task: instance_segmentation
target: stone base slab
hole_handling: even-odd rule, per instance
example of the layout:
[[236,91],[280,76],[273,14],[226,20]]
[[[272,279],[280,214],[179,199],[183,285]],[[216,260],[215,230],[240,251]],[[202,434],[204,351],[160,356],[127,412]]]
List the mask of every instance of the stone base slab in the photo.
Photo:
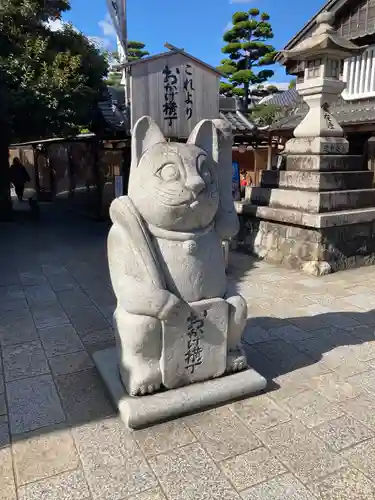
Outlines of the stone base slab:
[[286,143],[284,152],[291,155],[298,154],[296,155],[311,154],[322,155],[326,154],[337,155],[346,155],[349,151],[349,143],[344,137],[315,137],[313,138],[293,138]]
[[261,187],[268,188],[297,189],[295,190],[319,191],[349,190],[362,189],[373,188],[373,172],[369,171],[357,171],[337,172],[327,171],[323,172],[309,171],[289,171],[263,170],[261,178]]
[[132,397],[127,394],[120,379],[117,348],[110,348],[94,353],[93,358],[96,366],[125,425],[132,429],[139,429],[160,422],[179,417],[183,415],[207,408],[233,400],[245,397],[263,390],[267,384],[266,379],[250,368],[241,372],[163,392],[159,392],[152,395],[139,397]]
[[236,211],[239,215],[243,214],[248,216],[257,217],[261,219],[313,228],[324,228],[342,226],[363,223],[371,223],[375,221],[375,207],[357,210],[357,209],[315,214],[289,209],[254,205],[247,202],[235,202]]
[[320,275],[351,268],[375,264],[375,221],[366,222],[342,226],[337,226],[322,228],[303,227],[282,222],[264,220],[260,218],[244,215],[240,217],[241,228],[237,238],[237,249],[253,254],[274,264],[281,264],[294,269],[300,269],[310,274]]
[[291,171],[360,171],[364,171],[365,167],[362,156],[356,155],[330,155],[326,154],[322,155],[304,154],[295,155],[289,154],[286,158],[286,170]]
[[375,206],[375,188],[363,189],[324,191],[311,191],[300,189],[278,189],[259,187],[246,187],[245,200],[254,205],[261,206],[268,206],[272,208],[279,208],[292,209],[308,213],[328,213],[334,211],[369,208]]

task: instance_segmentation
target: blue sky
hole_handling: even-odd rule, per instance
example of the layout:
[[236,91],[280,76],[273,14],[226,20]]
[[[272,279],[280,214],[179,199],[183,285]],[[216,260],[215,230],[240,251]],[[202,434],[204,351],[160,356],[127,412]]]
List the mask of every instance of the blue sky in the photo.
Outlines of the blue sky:
[[[145,42],[150,53],[156,53],[166,50],[162,47],[166,41],[176,46],[184,48],[188,52],[210,64],[216,66],[224,56],[221,52],[223,32],[230,21],[233,13],[255,7],[270,14],[275,37],[273,43],[277,49],[281,49],[296,32],[325,4],[325,0],[176,0],[127,0],[128,8],[128,23],[129,39]],[[73,23],[76,27],[87,35],[101,38],[106,45],[115,46],[114,34],[107,17],[106,0],[71,0],[71,11],[64,17]],[[272,81],[287,81],[284,68],[274,66],[275,75]]]

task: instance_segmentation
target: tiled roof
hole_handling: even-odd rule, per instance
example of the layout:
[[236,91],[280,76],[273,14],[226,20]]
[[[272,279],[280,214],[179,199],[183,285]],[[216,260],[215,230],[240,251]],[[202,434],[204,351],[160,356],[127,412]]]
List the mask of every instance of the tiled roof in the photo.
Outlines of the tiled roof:
[[[341,126],[346,125],[356,125],[362,123],[375,123],[375,99],[371,99],[358,101],[345,101],[341,97],[331,105],[331,112]],[[307,108],[306,103],[298,106],[296,106],[294,113],[290,113],[286,116],[282,118],[272,125],[271,130],[293,130],[301,121],[307,112]]]
[[289,89],[287,91],[273,95],[271,98],[267,100],[266,105],[274,105],[282,107],[293,107],[299,104],[301,100],[301,97],[295,89]]
[[256,125],[252,122],[247,119],[240,111],[226,111],[222,110],[220,113],[220,118],[224,119],[231,125],[233,134],[236,135],[240,135],[253,134],[257,129]]

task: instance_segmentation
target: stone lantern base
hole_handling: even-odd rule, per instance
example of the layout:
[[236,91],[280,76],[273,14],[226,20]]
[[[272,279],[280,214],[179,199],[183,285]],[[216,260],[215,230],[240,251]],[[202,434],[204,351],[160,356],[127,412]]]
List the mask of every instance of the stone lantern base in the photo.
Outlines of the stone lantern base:
[[285,265],[318,276],[336,271],[375,263],[375,189],[373,189],[373,173],[367,170],[360,156],[347,156],[348,144],[344,138],[316,138],[314,139],[293,139],[287,143],[286,171],[265,171],[262,176],[261,187],[247,188],[245,201],[237,204],[237,210],[240,215],[241,229],[236,242],[237,248],[250,252],[270,262]]

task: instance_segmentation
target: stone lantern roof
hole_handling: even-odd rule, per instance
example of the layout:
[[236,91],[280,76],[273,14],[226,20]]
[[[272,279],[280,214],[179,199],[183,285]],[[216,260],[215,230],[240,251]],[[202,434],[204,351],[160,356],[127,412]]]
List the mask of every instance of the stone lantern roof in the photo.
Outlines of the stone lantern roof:
[[302,41],[291,50],[285,50],[281,52],[283,57],[283,63],[293,60],[297,61],[316,56],[321,54],[327,56],[331,55],[338,59],[344,59],[351,56],[356,52],[361,52],[363,49],[338,34],[335,30],[332,25],[334,18],[333,14],[329,12],[322,12],[317,18],[317,27],[312,36]]

